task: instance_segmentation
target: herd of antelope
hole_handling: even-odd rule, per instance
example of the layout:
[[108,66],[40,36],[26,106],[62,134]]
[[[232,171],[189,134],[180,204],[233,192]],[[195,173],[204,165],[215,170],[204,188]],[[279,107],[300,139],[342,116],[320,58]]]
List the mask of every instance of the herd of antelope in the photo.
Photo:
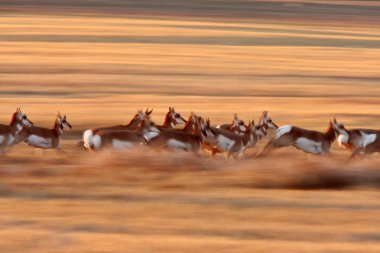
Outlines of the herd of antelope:
[[[105,148],[128,149],[142,145],[161,149],[174,150],[181,150],[198,154],[202,149],[209,150],[213,156],[218,153],[224,153],[226,158],[232,157],[237,158],[249,148],[253,147],[266,136],[269,129],[273,129],[275,133],[263,149],[256,157],[265,157],[270,151],[283,147],[294,147],[307,153],[324,155],[329,154],[332,143],[337,140],[339,144],[351,150],[351,158],[355,156],[380,152],[380,130],[370,129],[347,129],[334,118],[329,124],[326,132],[322,132],[305,129],[290,125],[278,127],[268,115],[267,111],[263,112],[257,124],[252,120],[246,124],[235,114],[232,123],[212,126],[209,119],[198,116],[192,112],[186,121],[175,109],[170,107],[165,117],[163,125],[157,125],[151,121],[150,117],[153,110],[139,110],[127,125],[119,125],[86,130],[83,134],[83,145],[85,149],[97,151]],[[0,124],[0,153],[4,152],[7,148],[22,142],[36,148],[47,149],[60,149],[60,139],[64,129],[72,128],[65,116],[57,115],[52,129],[35,126],[18,107],[9,125]],[[175,128],[179,124],[184,124],[183,129]]]

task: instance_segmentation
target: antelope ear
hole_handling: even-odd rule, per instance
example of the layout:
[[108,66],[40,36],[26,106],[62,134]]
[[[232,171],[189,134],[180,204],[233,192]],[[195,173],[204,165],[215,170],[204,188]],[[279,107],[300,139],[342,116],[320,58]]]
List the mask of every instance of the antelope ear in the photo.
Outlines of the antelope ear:
[[234,118],[235,120],[239,118],[238,117],[237,113],[234,113]]
[[153,108],[148,112],[148,116],[149,115],[153,112]]
[[336,125],[337,121],[335,117],[334,116],[333,121]]

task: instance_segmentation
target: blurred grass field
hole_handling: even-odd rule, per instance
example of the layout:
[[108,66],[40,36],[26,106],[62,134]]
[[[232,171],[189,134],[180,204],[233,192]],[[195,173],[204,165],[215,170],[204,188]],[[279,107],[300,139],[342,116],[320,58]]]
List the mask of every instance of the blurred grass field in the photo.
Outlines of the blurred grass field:
[[[202,0],[188,1],[100,1],[90,0],[68,1],[4,0],[0,4],[0,123],[7,123],[16,107],[20,107],[37,126],[52,127],[57,109],[66,114],[74,129],[64,133],[62,144],[65,155],[51,151],[41,152],[21,143],[0,157],[0,252],[359,252],[380,252],[379,216],[379,155],[347,163],[349,152],[334,144],[332,157],[317,157],[305,155],[293,149],[277,151],[267,159],[256,160],[251,158],[225,162],[221,156],[211,160],[203,153],[201,159],[179,153],[158,153],[146,149],[124,152],[87,153],[75,146],[85,128],[128,122],[138,108],[154,108],[153,121],[161,124],[169,106],[174,106],[185,118],[193,111],[200,115],[209,117],[214,124],[229,122],[235,112],[245,120],[258,119],[264,109],[278,125],[292,124],[313,129],[324,130],[334,115],[348,127],[379,128],[380,4],[376,1],[284,1]],[[253,154],[267,142],[266,138],[249,154]]]

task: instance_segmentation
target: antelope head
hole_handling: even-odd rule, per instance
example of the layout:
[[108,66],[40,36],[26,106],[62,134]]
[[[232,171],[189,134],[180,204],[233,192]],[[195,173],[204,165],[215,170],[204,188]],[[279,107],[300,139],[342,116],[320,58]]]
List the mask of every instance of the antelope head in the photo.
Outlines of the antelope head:
[[169,107],[168,117],[169,116],[171,120],[171,121],[174,125],[179,124],[185,124],[186,122],[186,121],[179,113],[175,111],[174,107]]
[[260,139],[266,136],[267,132],[265,128],[261,125],[256,125],[255,129],[254,130],[255,135],[259,138],[257,139]]
[[268,128],[277,129],[278,127],[272,120],[268,115],[268,111],[263,111],[262,115],[260,119],[259,125],[263,125],[267,127]]
[[25,126],[29,127],[33,125],[33,123],[28,119],[27,115],[22,112],[20,108],[17,108],[16,113],[15,111],[14,116],[17,120],[19,122],[23,125],[21,126]]
[[143,112],[142,109],[139,109],[135,115],[134,116],[132,120],[137,120],[142,121],[146,115],[146,112]]
[[331,123],[330,121],[330,123],[334,130],[336,135],[338,136],[337,140],[339,144],[340,145],[347,144],[350,136],[349,132],[342,123],[339,123],[335,117]]
[[212,128],[211,127],[210,120],[208,119],[204,119],[200,117],[198,117],[198,122],[200,130],[200,132],[203,138],[206,139],[206,138],[208,139],[212,138],[211,139],[215,138],[216,134]]
[[233,123],[232,121],[231,128],[229,129],[234,130],[235,130],[235,132],[239,133],[243,133],[245,132],[247,128],[246,125],[245,125],[243,120],[239,119],[236,113],[234,115]]
[[249,139],[247,143],[246,142],[246,146],[252,146],[256,143],[257,137],[257,127],[254,120],[250,121],[249,121],[247,128],[247,131],[246,129],[245,134],[249,134]]
[[188,119],[186,124],[188,125],[186,126],[191,126],[191,129],[194,131],[199,130],[198,123],[198,119],[199,117],[195,114],[193,113],[195,112],[191,112],[191,113]]
[[71,124],[67,121],[66,116],[65,114],[62,118],[60,112],[58,112],[56,122],[60,127],[61,130],[66,129],[70,129],[72,128]]

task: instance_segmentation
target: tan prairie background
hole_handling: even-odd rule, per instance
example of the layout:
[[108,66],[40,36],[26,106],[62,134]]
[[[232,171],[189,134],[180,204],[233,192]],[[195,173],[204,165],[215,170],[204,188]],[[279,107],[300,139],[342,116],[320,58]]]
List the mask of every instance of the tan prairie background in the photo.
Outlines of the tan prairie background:
[[7,123],[16,107],[20,107],[36,125],[51,127],[57,110],[66,114],[74,130],[63,135],[63,146],[66,154],[36,152],[22,143],[0,158],[0,252],[309,252],[380,252],[380,187],[379,155],[347,164],[348,152],[334,144],[332,157],[322,158],[305,155],[293,150],[279,151],[266,160],[247,159],[225,162],[222,157],[208,159],[206,153],[200,158],[185,154],[159,153],[144,149],[135,151],[88,154],[74,146],[84,128],[128,122],[138,108],[154,108],[153,119],[160,124],[168,107],[173,105],[185,117],[192,111],[210,118],[214,124],[230,121],[236,111],[244,120],[257,119],[262,110],[269,110],[272,118],[278,125],[293,124],[322,131],[334,115],[344,122],[347,127],[380,128],[380,3],[376,1],[355,1],[279,0],[258,1],[228,0],[160,1],[82,0],[74,1],[2,0],[0,4],[0,122]]

